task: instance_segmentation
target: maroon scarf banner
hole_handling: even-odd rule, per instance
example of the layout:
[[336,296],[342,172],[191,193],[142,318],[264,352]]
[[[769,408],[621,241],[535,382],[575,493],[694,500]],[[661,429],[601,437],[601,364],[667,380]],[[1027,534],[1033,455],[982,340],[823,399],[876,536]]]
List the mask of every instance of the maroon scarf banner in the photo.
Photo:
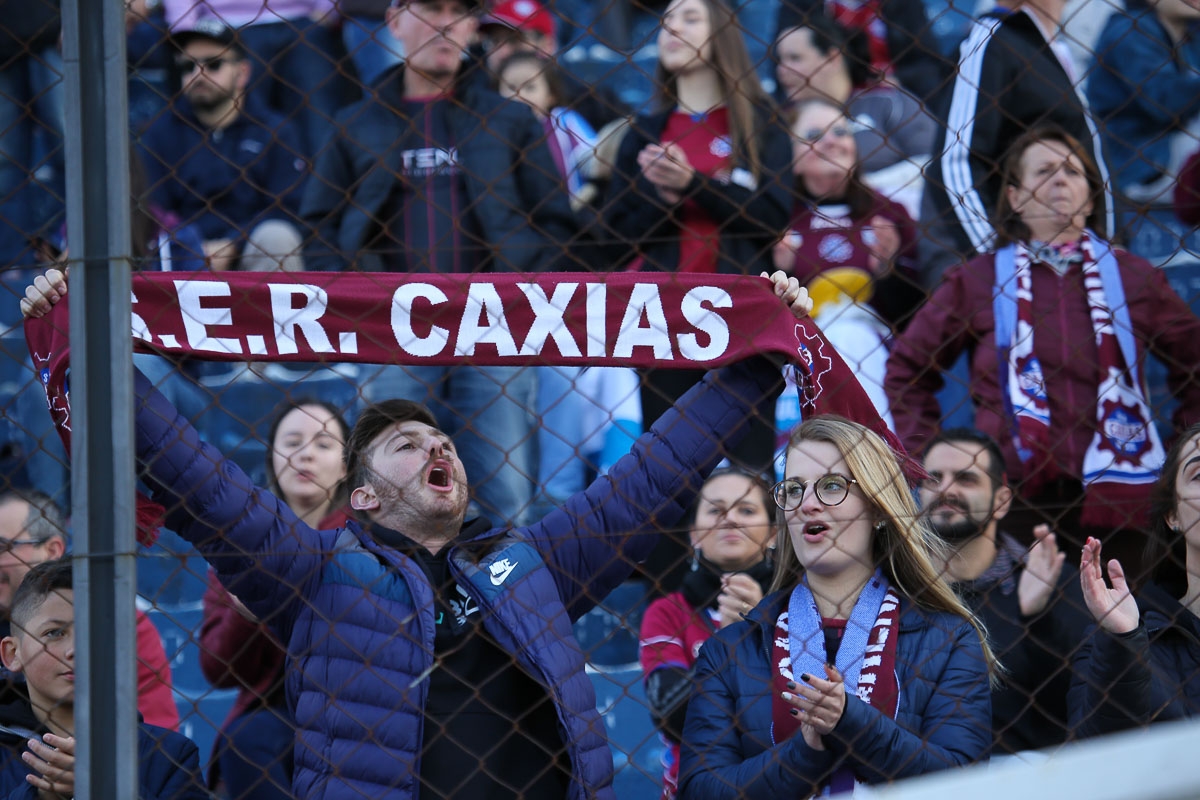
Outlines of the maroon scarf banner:
[[715,367],[763,350],[796,356],[795,320],[763,279],[743,277],[588,275],[579,274],[414,276],[383,273],[279,273],[268,276],[240,273],[227,275],[158,273],[135,279],[133,331],[140,348],[220,360],[319,361],[452,365],[456,364],[497,365],[566,364]]
[[[773,292],[771,281],[754,276],[674,275],[664,273],[415,275],[396,273],[167,273],[142,273],[133,277],[131,332],[136,351],[225,361],[340,362],[451,365],[570,365],[675,368],[714,368],[758,354],[771,354],[796,366],[804,415],[837,412],[879,432],[900,455],[904,450],[882,421],[851,371],[809,318],[797,320]],[[41,319],[25,321],[27,343],[46,392],[49,409],[68,448],[70,430],[68,297]]]

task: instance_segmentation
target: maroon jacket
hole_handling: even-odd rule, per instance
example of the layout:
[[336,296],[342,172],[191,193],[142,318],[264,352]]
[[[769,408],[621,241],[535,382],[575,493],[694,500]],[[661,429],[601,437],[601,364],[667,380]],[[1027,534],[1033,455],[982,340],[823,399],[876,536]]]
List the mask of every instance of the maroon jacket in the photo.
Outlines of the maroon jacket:
[[[996,439],[1004,450],[1010,479],[1016,481],[1026,476],[1012,443],[1012,428],[1000,395],[998,353],[994,337],[993,299],[994,256],[987,253],[949,271],[942,283],[895,342],[888,364],[885,386],[898,434],[910,451],[920,452],[937,430],[941,414],[935,394],[943,385],[942,371],[948,370],[965,349],[970,355],[970,393],[976,408],[976,427]],[[1042,477],[1081,480],[1083,458],[1093,437],[1097,422],[1096,405],[1099,380],[1098,354],[1080,269],[1076,264],[1062,278],[1042,263],[1032,267],[1035,348],[1045,376],[1050,410],[1052,447]],[[1181,402],[1174,421],[1177,430],[1200,419],[1200,322],[1159,271],[1142,259],[1114,248],[1124,286],[1140,361],[1151,351],[1167,366],[1170,392]]]
[[903,206],[874,192],[876,207],[862,219],[852,219],[847,205],[835,203],[821,205],[828,215],[832,208],[843,212],[832,219],[816,216],[816,207],[807,202],[799,202],[794,210],[790,231],[800,236],[793,273],[804,286],[819,273],[835,267],[855,267],[869,271],[869,249],[864,240],[864,233],[877,215],[897,226],[901,241],[895,261],[904,268],[909,268],[914,262],[916,255],[917,227]]
[[794,209],[789,233],[798,239],[795,265],[792,272],[802,285],[807,285],[819,272],[838,267],[855,267],[869,271],[869,248],[863,238],[874,217],[879,216],[895,225],[900,236],[900,245],[887,276],[876,279],[871,305],[893,328],[900,327],[915,312],[924,296],[916,277],[918,227],[903,206],[872,190],[874,204],[870,212],[858,219],[851,216],[848,205],[840,203],[821,204],[822,215],[818,218],[814,204],[800,197]]

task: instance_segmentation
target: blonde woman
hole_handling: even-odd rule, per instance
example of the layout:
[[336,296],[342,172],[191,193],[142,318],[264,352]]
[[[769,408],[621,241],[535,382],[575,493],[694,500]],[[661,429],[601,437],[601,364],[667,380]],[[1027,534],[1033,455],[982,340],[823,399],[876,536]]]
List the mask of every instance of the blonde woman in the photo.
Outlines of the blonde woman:
[[825,415],[805,422],[791,435],[786,457],[786,478],[773,488],[773,498],[783,513],[772,593],[756,606],[743,609],[747,622],[721,629],[702,648],[683,733],[680,784],[684,799],[799,797],[852,790],[857,783],[875,784],[983,760],[991,741],[990,672],[996,667],[981,626],[936,571],[938,542],[920,516],[895,455],[877,435],[855,422]]

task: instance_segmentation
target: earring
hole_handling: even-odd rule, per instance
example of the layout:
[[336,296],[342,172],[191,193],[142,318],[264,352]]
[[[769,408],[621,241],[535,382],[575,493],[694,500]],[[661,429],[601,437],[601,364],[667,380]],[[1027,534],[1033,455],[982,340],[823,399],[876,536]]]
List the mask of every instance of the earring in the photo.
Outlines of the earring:
[[887,520],[879,520],[874,526],[874,530],[877,532],[881,532],[886,529],[887,525]]

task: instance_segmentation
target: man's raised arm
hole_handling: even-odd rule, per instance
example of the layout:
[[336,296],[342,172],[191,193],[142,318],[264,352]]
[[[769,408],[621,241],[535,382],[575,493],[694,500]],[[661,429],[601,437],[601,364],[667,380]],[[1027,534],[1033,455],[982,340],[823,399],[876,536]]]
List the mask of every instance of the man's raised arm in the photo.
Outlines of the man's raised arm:
[[[317,578],[324,562],[323,553],[332,547],[334,534],[317,532],[298,520],[285,503],[255,485],[238,466],[200,438],[196,430],[142,374],[135,370],[135,454],[140,478],[150,487],[152,498],[166,509],[166,525],[193,544],[217,571],[223,583],[261,619],[275,627],[286,642],[293,608]],[[42,317],[68,293],[65,274],[51,269],[28,287],[20,305],[25,316]]]

